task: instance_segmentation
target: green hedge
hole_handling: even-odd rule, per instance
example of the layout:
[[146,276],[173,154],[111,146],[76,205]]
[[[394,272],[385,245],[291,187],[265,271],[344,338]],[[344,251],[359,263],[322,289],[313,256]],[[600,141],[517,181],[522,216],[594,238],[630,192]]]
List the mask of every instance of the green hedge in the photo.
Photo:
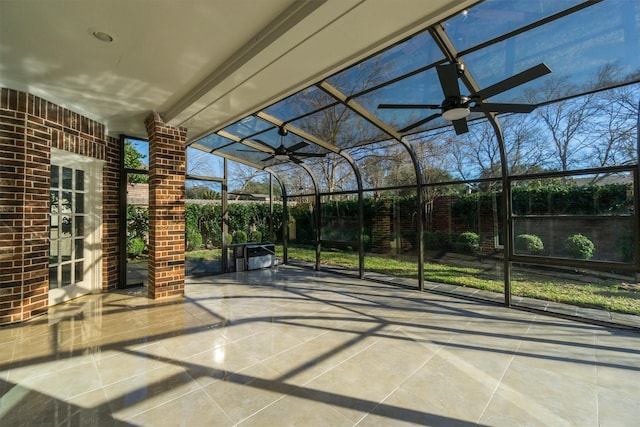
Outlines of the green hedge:
[[[222,243],[222,215],[221,204],[198,204],[186,203],[185,212],[187,232],[194,236],[192,229],[196,231],[202,236],[202,244],[206,247],[220,247]],[[247,237],[251,228],[255,228],[254,239],[258,236],[262,239],[269,236],[269,219],[271,215],[269,205],[262,203],[228,203],[228,218],[230,235],[238,231],[243,231]],[[282,205],[274,204],[273,209],[273,221],[274,239],[279,243],[282,233]]]

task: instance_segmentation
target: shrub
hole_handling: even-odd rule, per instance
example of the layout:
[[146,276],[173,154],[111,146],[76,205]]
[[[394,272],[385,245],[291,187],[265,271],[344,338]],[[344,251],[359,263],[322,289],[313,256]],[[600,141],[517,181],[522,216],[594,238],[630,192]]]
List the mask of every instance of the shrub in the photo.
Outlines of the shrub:
[[258,230],[253,230],[255,231],[251,231],[249,235],[249,241],[254,242],[262,242],[262,232]]
[[480,239],[478,233],[467,231],[469,232],[462,232],[458,238],[458,246],[460,251],[464,253],[475,254],[479,248],[480,244]]
[[541,254],[544,250],[544,246],[542,241],[537,235],[531,234],[521,234],[516,236],[515,243],[515,249],[517,252],[531,254]]
[[565,248],[571,257],[588,260],[592,258],[595,250],[595,245],[587,237],[583,235],[578,233],[573,235],[569,237],[565,240]]
[[134,237],[136,238],[129,239],[127,243],[127,252],[130,257],[136,257],[141,256],[145,248],[145,243],[143,239],[138,237]]
[[186,250],[191,251],[195,250],[201,247],[203,242],[202,234],[194,228],[188,227],[186,234]]
[[425,232],[423,235],[423,242],[425,249],[436,250],[448,251],[451,247],[450,235],[446,232],[440,231],[435,232]]
[[236,243],[246,243],[247,241],[247,233],[241,230],[236,230],[233,234],[233,242]]

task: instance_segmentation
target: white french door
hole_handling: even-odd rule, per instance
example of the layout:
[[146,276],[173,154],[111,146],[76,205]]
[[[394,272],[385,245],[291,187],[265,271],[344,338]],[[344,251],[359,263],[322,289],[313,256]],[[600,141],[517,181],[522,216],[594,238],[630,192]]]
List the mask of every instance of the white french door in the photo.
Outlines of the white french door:
[[50,200],[50,235],[49,258],[49,305],[53,305],[100,289],[102,248],[101,249],[102,203],[102,161],[51,148]]

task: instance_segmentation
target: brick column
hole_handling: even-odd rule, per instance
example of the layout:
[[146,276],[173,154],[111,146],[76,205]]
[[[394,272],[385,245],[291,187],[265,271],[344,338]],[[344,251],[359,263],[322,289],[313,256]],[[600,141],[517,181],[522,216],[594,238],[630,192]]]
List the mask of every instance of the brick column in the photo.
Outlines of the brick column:
[[186,129],[167,126],[156,112],[149,115],[145,121],[149,142],[149,269],[148,296],[153,299],[184,294],[185,268],[184,264],[185,242],[185,188],[186,154]]

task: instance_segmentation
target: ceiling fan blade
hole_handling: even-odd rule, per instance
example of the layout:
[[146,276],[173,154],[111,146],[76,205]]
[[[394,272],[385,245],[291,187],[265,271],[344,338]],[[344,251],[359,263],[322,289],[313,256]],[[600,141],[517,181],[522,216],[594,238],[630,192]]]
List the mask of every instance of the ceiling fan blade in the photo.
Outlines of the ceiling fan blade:
[[302,160],[301,160],[294,156],[290,155],[289,156],[289,160],[297,164],[299,164],[303,163]]
[[438,113],[429,116],[404,128],[399,130],[398,132],[402,134],[422,125],[436,118],[442,116],[440,115],[442,114]]
[[276,156],[272,155],[270,156],[269,156],[261,160],[263,162],[273,159]]
[[379,104],[377,108],[380,109],[436,109],[440,108],[440,105],[430,104]]
[[493,85],[483,89],[471,95],[471,98],[478,98],[482,100],[486,99],[538,78],[552,72],[551,70],[546,64],[542,63],[501,81]]
[[286,149],[290,152],[293,152],[305,147],[309,145],[308,143],[304,141],[301,141]]
[[274,149],[274,147],[273,147],[267,143],[259,139],[252,140],[264,146],[270,150],[271,151],[275,150]]
[[466,133],[469,131],[467,124],[466,119],[462,118],[464,119],[460,119],[452,121],[456,134],[459,135]]
[[458,98],[460,97],[460,93],[458,81],[458,66],[454,63],[442,65],[436,67],[436,68],[440,82],[445,98],[453,97]]
[[319,153],[306,153],[298,152],[294,154],[299,157],[321,157],[325,157],[325,154]]
[[518,104],[496,103],[479,103],[469,109],[473,112],[486,112],[505,113],[509,112],[514,113],[529,113],[533,111],[538,106],[533,104]]

